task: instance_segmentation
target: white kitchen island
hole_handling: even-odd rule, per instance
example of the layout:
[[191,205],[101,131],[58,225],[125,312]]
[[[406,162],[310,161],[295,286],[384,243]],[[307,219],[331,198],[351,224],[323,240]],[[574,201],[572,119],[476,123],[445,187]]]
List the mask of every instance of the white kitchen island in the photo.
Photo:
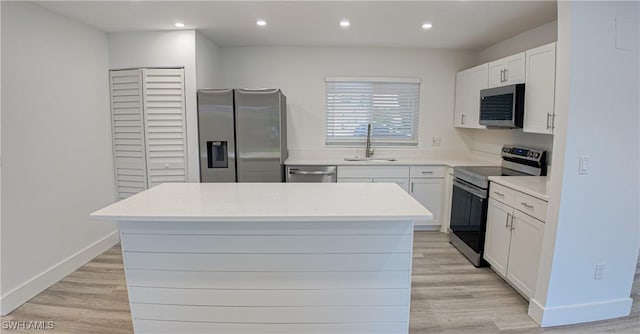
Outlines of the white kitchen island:
[[395,184],[277,183],[194,183],[190,184],[166,183],[94,212],[92,216],[99,219],[113,220],[119,223],[128,292],[135,333],[408,333],[411,284],[413,221],[431,219],[431,213]]

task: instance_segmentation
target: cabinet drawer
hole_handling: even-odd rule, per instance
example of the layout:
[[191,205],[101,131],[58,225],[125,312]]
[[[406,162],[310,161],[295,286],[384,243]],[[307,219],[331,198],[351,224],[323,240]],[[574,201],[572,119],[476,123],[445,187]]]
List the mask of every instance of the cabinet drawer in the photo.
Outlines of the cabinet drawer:
[[428,178],[435,177],[440,178],[444,177],[445,173],[446,167],[442,166],[410,166],[410,178]]
[[409,174],[409,166],[338,166],[338,178],[376,178],[380,177],[385,178],[406,178]]
[[537,219],[542,221],[546,221],[547,202],[523,193],[516,192],[515,199],[514,208],[530,215]]
[[490,192],[489,196],[506,204],[513,207],[515,202],[516,194],[517,192],[514,190],[493,182],[490,185]]

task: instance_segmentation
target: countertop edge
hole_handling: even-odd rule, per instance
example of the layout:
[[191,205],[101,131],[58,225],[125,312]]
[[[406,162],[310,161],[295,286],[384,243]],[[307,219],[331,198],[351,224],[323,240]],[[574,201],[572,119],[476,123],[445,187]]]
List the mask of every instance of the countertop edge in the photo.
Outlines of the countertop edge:
[[540,193],[534,190],[522,185],[510,182],[506,179],[502,177],[496,176],[496,177],[490,175],[489,180],[496,183],[531,196],[537,198],[546,202],[548,202],[548,195]]
[[90,214],[91,217],[97,220],[103,220],[119,222],[165,222],[170,223],[193,222],[210,223],[233,222],[262,222],[266,223],[281,222],[337,222],[341,221],[348,222],[355,222],[416,221],[433,220],[433,214],[429,215],[390,216],[315,216],[265,217],[254,217],[250,216],[244,217],[189,217],[167,216],[122,216],[106,215]]

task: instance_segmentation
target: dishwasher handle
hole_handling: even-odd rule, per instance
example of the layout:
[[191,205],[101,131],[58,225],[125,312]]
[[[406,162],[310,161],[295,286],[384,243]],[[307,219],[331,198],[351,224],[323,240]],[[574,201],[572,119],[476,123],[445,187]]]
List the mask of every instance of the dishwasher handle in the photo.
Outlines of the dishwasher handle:
[[304,171],[292,169],[290,171],[289,169],[289,174],[300,175],[334,175],[337,173],[334,171]]

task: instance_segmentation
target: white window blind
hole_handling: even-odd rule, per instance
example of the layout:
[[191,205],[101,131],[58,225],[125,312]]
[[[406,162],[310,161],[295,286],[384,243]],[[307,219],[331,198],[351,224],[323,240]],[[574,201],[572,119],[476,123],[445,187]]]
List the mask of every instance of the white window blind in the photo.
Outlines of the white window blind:
[[372,123],[372,142],[378,145],[417,145],[420,81],[415,79],[395,78],[351,78],[345,79],[335,78],[326,78],[326,144],[331,145],[345,145],[363,143],[366,139],[368,123]]

